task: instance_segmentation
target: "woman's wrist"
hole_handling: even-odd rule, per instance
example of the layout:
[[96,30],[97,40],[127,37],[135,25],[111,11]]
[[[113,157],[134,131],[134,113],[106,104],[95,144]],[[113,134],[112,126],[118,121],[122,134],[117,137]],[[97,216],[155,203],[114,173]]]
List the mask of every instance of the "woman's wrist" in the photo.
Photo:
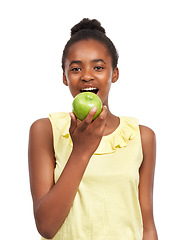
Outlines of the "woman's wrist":
[[73,148],[73,149],[70,156],[71,157],[75,159],[77,160],[75,161],[82,162],[89,162],[90,159],[93,154],[87,153],[86,151],[82,151],[78,149]]

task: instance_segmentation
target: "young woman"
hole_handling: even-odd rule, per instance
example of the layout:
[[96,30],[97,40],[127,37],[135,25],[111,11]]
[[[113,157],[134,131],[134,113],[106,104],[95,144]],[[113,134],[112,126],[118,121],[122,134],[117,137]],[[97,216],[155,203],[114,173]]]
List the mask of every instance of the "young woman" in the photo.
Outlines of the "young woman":
[[79,121],[73,113],[53,113],[46,119],[40,119],[33,123],[30,129],[29,150],[29,159],[30,181],[34,210],[34,214],[37,228],[43,239],[68,240],[157,240],[157,235],[153,217],[153,186],[155,162],[155,134],[150,128],[139,125],[137,119],[129,117],[119,117],[112,114],[109,109],[108,98],[111,85],[118,80],[119,74],[117,65],[118,55],[115,47],[111,40],[106,36],[104,29],[97,20],[84,19],[72,28],[71,37],[64,49],[62,63],[64,84],[68,86],[73,97],[83,91],[92,91],[99,96],[103,104],[103,109],[100,115],[92,122],[93,117],[97,109],[93,107],[84,121]]

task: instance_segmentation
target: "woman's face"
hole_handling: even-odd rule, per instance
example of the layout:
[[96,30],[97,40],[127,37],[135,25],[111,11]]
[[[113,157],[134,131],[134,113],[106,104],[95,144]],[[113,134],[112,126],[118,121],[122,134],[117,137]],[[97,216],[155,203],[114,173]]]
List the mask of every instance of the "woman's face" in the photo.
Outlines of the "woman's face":
[[63,81],[65,85],[69,86],[70,91],[73,97],[74,97],[81,92],[86,91],[92,91],[98,95],[102,101],[103,104],[108,105],[108,96],[111,85],[112,82],[116,82],[118,78],[118,67],[113,71],[112,65],[112,61],[111,57],[108,52],[107,48],[101,42],[91,39],[87,40],[83,40],[73,44],[70,48],[65,62],[65,70],[63,76]]

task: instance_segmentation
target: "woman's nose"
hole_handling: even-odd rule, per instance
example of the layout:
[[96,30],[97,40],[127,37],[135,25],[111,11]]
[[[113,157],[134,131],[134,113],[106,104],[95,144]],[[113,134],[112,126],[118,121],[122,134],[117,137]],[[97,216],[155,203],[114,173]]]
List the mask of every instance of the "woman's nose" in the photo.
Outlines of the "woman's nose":
[[84,81],[90,81],[94,79],[94,76],[92,71],[90,70],[86,70],[82,72],[81,80]]

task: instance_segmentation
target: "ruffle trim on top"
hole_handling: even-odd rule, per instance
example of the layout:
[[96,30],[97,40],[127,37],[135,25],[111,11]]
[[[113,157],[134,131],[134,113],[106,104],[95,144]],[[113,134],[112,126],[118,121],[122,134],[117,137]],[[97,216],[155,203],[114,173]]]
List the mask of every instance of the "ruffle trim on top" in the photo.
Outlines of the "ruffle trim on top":
[[[96,155],[107,154],[114,152],[117,148],[121,148],[126,147],[129,143],[129,141],[136,137],[136,136],[138,132],[138,121],[136,118],[128,117],[120,117],[120,123],[116,130],[112,133],[108,135],[103,137],[98,148],[97,149],[94,154]],[[72,147],[73,145],[72,140],[69,133],[70,121],[70,115],[71,114],[62,112],[60,113],[53,113],[49,115],[50,118],[60,132],[62,137],[69,139],[69,143]]]
[[103,137],[98,148],[94,154],[105,154],[114,152],[117,148],[121,148],[126,147],[129,143],[129,141],[133,139],[137,135],[138,129],[138,120],[134,118],[128,117],[120,117],[120,123],[116,130],[112,133],[110,135],[104,136]]

